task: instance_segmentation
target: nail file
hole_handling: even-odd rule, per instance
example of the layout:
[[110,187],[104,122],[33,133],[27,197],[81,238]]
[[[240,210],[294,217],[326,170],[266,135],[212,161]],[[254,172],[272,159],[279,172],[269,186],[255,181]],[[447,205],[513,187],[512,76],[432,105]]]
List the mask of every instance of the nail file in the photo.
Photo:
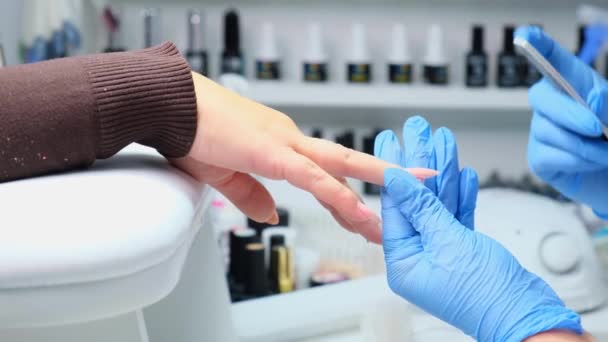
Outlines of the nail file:
[[[526,40],[520,37],[514,37],[514,44],[517,51],[526,57],[528,61],[534,65],[553,85],[568,95],[591,112],[593,112],[586,102],[578,93],[575,89],[553,66],[535,47]],[[604,125],[603,130],[604,133],[602,137],[604,141],[608,141],[608,129]]]

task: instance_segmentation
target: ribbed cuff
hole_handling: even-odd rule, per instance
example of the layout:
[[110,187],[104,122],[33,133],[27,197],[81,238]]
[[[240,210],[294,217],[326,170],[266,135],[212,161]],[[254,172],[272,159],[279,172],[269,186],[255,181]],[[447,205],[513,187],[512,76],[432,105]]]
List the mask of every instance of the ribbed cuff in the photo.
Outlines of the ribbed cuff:
[[168,157],[182,157],[188,153],[194,140],[197,122],[196,99],[189,65],[172,43],[168,42],[152,48],[127,52],[112,53],[81,57],[83,65],[88,75],[96,103],[97,143],[96,154],[98,158],[108,158],[133,141],[155,148],[162,154]]

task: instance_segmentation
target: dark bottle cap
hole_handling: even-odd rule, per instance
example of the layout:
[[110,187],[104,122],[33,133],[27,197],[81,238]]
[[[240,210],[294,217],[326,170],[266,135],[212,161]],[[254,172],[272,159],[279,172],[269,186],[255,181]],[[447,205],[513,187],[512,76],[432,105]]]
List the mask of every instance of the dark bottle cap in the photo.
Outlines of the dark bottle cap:
[[353,149],[354,147],[354,135],[353,131],[347,131],[343,133],[343,134],[336,137],[335,142],[348,148]]
[[224,30],[224,55],[235,56],[240,56],[240,38],[239,19],[237,11],[232,9],[225,13]]
[[514,32],[514,26],[508,25],[504,27],[504,37],[503,48],[504,52],[507,52],[512,53],[515,51],[514,48],[513,40]]
[[284,235],[279,234],[275,234],[270,237],[270,249],[272,250],[274,247],[283,246],[285,245],[285,239]]
[[280,226],[285,226],[285,227],[289,226],[289,213],[287,209],[283,208],[277,207],[277,211],[279,218],[278,224],[274,225],[264,222],[257,222],[253,220],[248,218],[247,225],[251,228],[257,231],[258,235],[262,233],[260,232],[269,227]]
[[321,138],[323,137],[323,133],[321,129],[319,128],[314,128],[312,132],[312,137],[317,138]]
[[377,128],[372,134],[363,138],[363,152],[372,155],[374,154],[374,145],[377,134],[378,136],[382,131],[383,130]]
[[265,256],[263,243],[252,243],[245,246],[246,266],[247,264],[245,282],[245,293],[254,296],[260,296],[267,295],[269,291],[267,274],[265,270]]
[[480,53],[483,52],[484,46],[484,27],[480,25],[475,25],[474,27],[473,25],[472,38],[472,51]]
[[578,36],[577,55],[581,51],[586,39],[585,38],[585,34],[586,26],[584,25],[579,25],[578,28]]
[[245,246],[249,244],[259,242],[260,240],[255,230],[251,229],[240,229],[238,230],[231,231],[230,236],[230,255],[229,274],[236,283],[242,284],[245,280],[245,276],[244,272],[246,268]]

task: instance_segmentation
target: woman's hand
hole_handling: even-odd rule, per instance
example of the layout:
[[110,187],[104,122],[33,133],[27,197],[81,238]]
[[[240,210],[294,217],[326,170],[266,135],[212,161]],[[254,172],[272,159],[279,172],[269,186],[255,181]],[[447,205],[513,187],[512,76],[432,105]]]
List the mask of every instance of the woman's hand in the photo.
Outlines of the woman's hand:
[[[292,120],[282,113],[238,95],[193,72],[198,112],[198,128],[193,146],[187,157],[173,160],[176,165],[195,177],[220,191],[247,215],[256,221],[276,223],[278,219],[273,199],[263,185],[249,174],[254,174],[273,179],[284,179],[293,185],[309,192],[347,229],[360,234],[374,243],[381,243],[380,218],[360,201],[358,195],[348,186],[345,177],[351,177],[378,184],[383,184],[384,169],[397,166],[363,153],[352,150],[328,141],[308,137],[301,133]],[[417,177],[424,178],[434,175],[434,171],[423,169],[408,170]]]

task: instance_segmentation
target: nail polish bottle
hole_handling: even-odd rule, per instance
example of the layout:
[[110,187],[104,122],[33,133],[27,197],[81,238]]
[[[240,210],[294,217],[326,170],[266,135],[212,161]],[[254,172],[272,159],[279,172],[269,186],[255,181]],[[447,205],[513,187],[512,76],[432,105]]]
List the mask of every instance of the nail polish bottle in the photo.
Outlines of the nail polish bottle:
[[[530,87],[540,80],[542,78],[542,74],[538,70],[533,64],[528,62],[527,58],[519,53],[518,55],[520,62],[521,78],[522,82],[522,86],[526,87]],[[542,25],[538,24],[532,24],[532,26],[536,26],[542,30]]]
[[271,261],[270,265],[271,269],[271,276],[270,280],[271,284],[271,288],[274,288],[275,293],[285,293],[293,291],[295,284],[295,278],[293,266],[293,258],[291,248],[284,246],[277,246],[272,249],[271,254]]
[[513,40],[514,26],[504,26],[503,49],[498,56],[497,81],[497,85],[500,87],[518,87],[521,83],[519,62],[520,60],[517,55],[514,48]]
[[0,68],[4,67],[6,64],[5,55],[4,57],[4,52],[1,42],[0,44]]
[[423,78],[426,83],[436,85],[445,85],[448,83],[449,75],[449,69],[445,55],[443,36],[441,27],[437,24],[433,24],[429,30],[427,47],[424,59],[423,74]]
[[318,128],[314,128],[311,133],[311,136],[314,138],[323,138],[323,133],[322,129]]
[[392,47],[389,56],[388,70],[389,82],[393,83],[408,84],[412,82],[412,77],[413,69],[411,57],[409,50],[409,45],[407,33],[405,26],[402,24],[394,24],[392,31]]
[[324,45],[321,25],[316,23],[309,24],[307,33],[308,45],[307,51],[303,61],[303,80],[307,82],[326,82],[328,79],[328,58],[324,48]]
[[240,39],[239,18],[236,10],[230,10],[225,14],[224,21],[224,49],[221,58],[221,73],[224,74],[230,74],[228,73],[243,75],[244,77],[244,62],[240,47]]
[[155,8],[149,8],[144,10],[143,14],[144,16],[144,47],[148,48],[161,43],[162,42],[161,33],[160,13],[159,9]]
[[466,57],[466,85],[469,87],[486,87],[488,82],[488,70],[487,55],[484,49],[484,27],[480,25],[475,25],[472,30],[472,48]]
[[352,31],[351,54],[348,60],[347,67],[347,78],[349,83],[370,83],[372,76],[372,68],[367,46],[367,39],[364,25],[360,23],[355,23],[352,27]]
[[208,59],[207,52],[202,48],[203,36],[203,21],[202,14],[196,10],[190,10],[188,13],[188,48],[185,54],[187,60],[192,70],[208,77]]
[[354,133],[352,130],[348,130],[343,133],[343,134],[336,136],[335,141],[336,143],[348,148],[353,149],[354,149],[355,141]]
[[238,229],[230,232],[230,257],[228,277],[228,283],[232,301],[238,301],[242,299],[244,295],[244,284],[246,276],[245,272],[247,267],[246,263],[245,246],[249,244],[259,242],[260,240],[254,229]]
[[[366,154],[374,155],[374,145],[376,137],[383,130],[376,129],[372,134],[363,138],[363,152],[368,153]],[[375,196],[380,195],[381,187],[375,184],[365,182],[364,185],[364,194],[369,195],[373,195]]]
[[608,78],[608,53],[606,53],[605,60],[605,71],[604,76],[607,80]]
[[267,273],[265,269],[264,252],[264,245],[260,243],[251,243],[245,246],[245,260],[246,267],[245,271],[244,294],[250,298],[257,298],[268,295],[270,294]]
[[279,80],[281,77],[281,71],[280,58],[273,24],[269,22],[264,22],[262,26],[261,43],[257,58],[256,59],[256,78],[259,80]]
[[106,27],[108,38],[107,46],[103,51],[104,53],[125,51],[125,49],[119,45],[119,39],[120,21],[115,11],[108,5],[104,8],[102,16],[103,21]]
[[[575,53],[578,57],[580,54],[582,49],[585,44],[586,40],[586,25],[580,25],[579,24],[577,34],[578,32],[578,42],[577,49]],[[596,69],[596,61],[592,61],[590,65],[592,68]]]

